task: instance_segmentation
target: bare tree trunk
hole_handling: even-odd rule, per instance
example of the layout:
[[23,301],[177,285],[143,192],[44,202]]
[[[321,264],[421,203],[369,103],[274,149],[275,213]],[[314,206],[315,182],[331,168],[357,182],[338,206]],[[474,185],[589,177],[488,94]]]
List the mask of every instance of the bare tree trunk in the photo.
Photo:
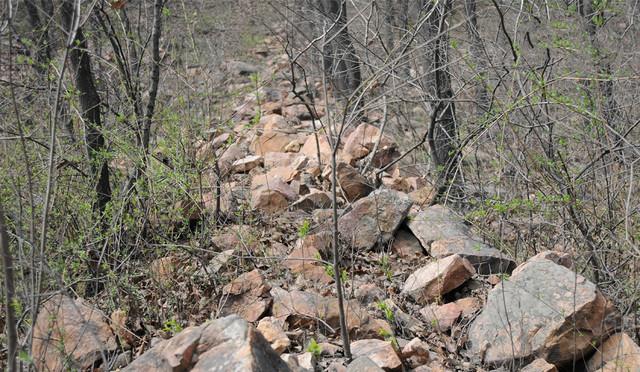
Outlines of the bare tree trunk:
[[[95,189],[97,198],[94,204],[94,210],[100,214],[104,212],[106,205],[111,199],[108,164],[101,153],[106,149],[104,137],[101,132],[102,125],[101,118],[101,101],[95,85],[95,81],[87,48],[87,41],[80,26],[76,31],[76,36],[69,56],[76,87],[79,92],[79,101],[85,128],[86,146],[91,164],[92,173],[96,179]],[[68,0],[63,3],[61,10],[64,26],[68,32],[72,32],[74,13],[74,4]]]
[[12,372],[17,371],[16,363],[17,343],[16,318],[15,313],[15,290],[14,281],[13,262],[9,246],[9,240],[6,230],[4,213],[2,205],[0,203],[0,253],[2,257],[2,261],[4,276],[4,283],[6,299],[6,317],[7,345],[8,355],[7,364],[8,372]]
[[433,45],[426,45],[425,60],[428,69],[423,83],[428,95],[434,94],[434,101],[438,103],[434,109],[435,117],[430,128],[428,137],[434,170],[437,175],[437,200],[444,195],[458,196],[461,186],[456,176],[459,159],[457,152],[458,140],[455,109],[451,84],[451,77],[447,68],[448,62],[448,49],[449,43],[445,20],[451,4],[449,0],[443,3],[435,3],[424,0],[423,5],[429,17],[425,25],[427,40],[434,40]]
[[329,77],[334,89],[334,94],[338,100],[343,101],[349,98],[359,87],[361,83],[361,77],[360,64],[351,41],[347,26],[347,16],[346,1],[342,0],[319,0],[319,6],[324,16],[328,18],[331,26],[333,24],[326,37],[329,42],[325,47],[326,52],[323,56],[324,69]]
[[477,84],[475,90],[475,96],[477,108],[477,116],[480,117],[486,113],[490,105],[490,100],[487,88],[487,69],[483,54],[483,42],[478,31],[476,7],[476,0],[465,0],[465,7],[467,22],[467,30],[470,37],[470,53],[476,66]]
[[[105,140],[101,132],[102,127],[101,116],[101,101],[95,85],[95,81],[87,48],[87,41],[80,26],[75,31],[75,38],[69,53],[69,57],[76,87],[79,93],[79,100],[82,118],[84,122],[86,146],[89,158],[91,170],[95,185],[96,199],[93,204],[93,210],[101,221],[107,204],[111,199],[111,191],[108,164],[102,152],[106,150]],[[62,22],[67,32],[73,32],[74,23],[74,17],[78,17],[78,12],[74,10],[73,0],[65,0],[61,7]],[[89,268],[94,278],[98,277],[100,260],[98,252],[91,251],[89,253],[90,261]],[[86,296],[94,296],[100,289],[100,285],[96,280],[87,285]]]
[[430,98],[434,98],[438,96],[438,93],[436,87],[436,76],[435,55],[436,48],[434,45],[435,43],[430,42],[438,37],[438,31],[441,18],[439,12],[440,6],[438,2],[434,2],[430,0],[421,0],[421,7],[424,13],[428,17],[421,30],[424,41],[428,43],[425,47],[424,52],[424,57],[423,61],[424,65],[424,73],[421,80],[424,93]]
[[395,47],[397,35],[403,35],[403,33],[407,32],[408,24],[408,0],[385,0],[383,12],[384,16],[383,33],[382,37],[385,43],[385,46],[389,53]]
[[48,2],[43,2],[43,9],[39,10],[35,0],[25,0],[25,7],[27,11],[30,24],[32,28],[33,45],[35,49],[34,53],[36,57],[35,69],[43,76],[46,71],[46,65],[51,58],[50,51],[47,21],[42,21],[41,13],[45,15],[45,18],[50,17],[50,13],[47,13],[48,7],[44,9],[44,5]]
[[620,130],[618,121],[620,114],[616,100],[615,101],[613,82],[609,77],[611,76],[611,64],[597,38],[597,28],[596,19],[603,19],[604,15],[601,10],[595,10],[591,0],[581,0],[579,12],[585,20],[585,27],[588,35],[595,59],[595,63],[599,79],[597,84],[602,98],[602,116],[605,122],[609,127],[607,131],[609,135],[608,141],[610,146],[614,147],[618,144],[620,139],[618,134]]

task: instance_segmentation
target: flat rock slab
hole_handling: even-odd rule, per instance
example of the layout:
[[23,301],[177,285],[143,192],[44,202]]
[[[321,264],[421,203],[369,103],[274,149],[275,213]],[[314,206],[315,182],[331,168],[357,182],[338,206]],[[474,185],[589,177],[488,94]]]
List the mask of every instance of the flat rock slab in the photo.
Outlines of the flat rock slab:
[[421,304],[426,304],[430,302],[460,286],[475,274],[473,266],[465,259],[457,255],[453,255],[437,260],[417,270],[408,277],[402,289],[402,294],[409,295],[417,302]]
[[38,370],[56,371],[67,369],[75,369],[84,370],[89,368],[105,354],[117,349],[116,338],[110,327],[106,322],[106,318],[99,310],[89,306],[79,299],[75,300],[67,296],[59,295],[50,299],[43,304],[36,321],[33,331],[32,355],[34,356],[34,362]]
[[613,307],[590,281],[566,268],[546,259],[536,259],[528,261],[516,269],[511,277],[497,285],[489,293],[486,305],[481,313],[472,324],[469,331],[470,350],[483,360],[486,364],[496,366],[515,362],[523,366],[528,362],[536,358],[542,358],[557,366],[572,361],[575,356],[579,360],[585,358],[593,349],[592,343],[596,344],[602,336],[608,333],[614,325],[615,316]]
[[[274,287],[271,291],[274,300],[272,308],[273,317],[288,323],[290,328],[302,328],[314,325],[319,326],[321,330],[330,333],[336,333],[339,329],[339,323],[338,300],[334,297],[324,297],[313,292],[294,290],[289,292],[278,287]],[[362,308],[356,300],[344,301],[344,306],[347,324],[350,333],[354,333],[369,323],[369,319],[366,309]]]
[[232,163],[232,170],[239,173],[242,172],[247,172],[259,166],[262,166],[264,160],[262,156],[256,155],[251,155],[244,158],[237,160]]
[[402,363],[398,355],[390,342],[376,339],[364,339],[366,340],[361,340],[351,343],[351,349],[352,353],[355,358],[365,357],[371,360],[379,367],[386,371],[396,371],[401,369]]
[[353,248],[367,250],[373,248],[377,243],[384,244],[390,241],[396,231],[401,223],[406,217],[411,207],[412,203],[406,194],[394,190],[384,189],[380,189],[354,203],[351,211],[344,215],[339,220],[339,231],[343,239],[349,242]]
[[516,266],[516,262],[497,249],[489,246],[481,242],[467,238],[454,238],[450,239],[438,240],[431,243],[430,253],[433,257],[440,258],[455,254],[467,259],[474,267],[479,275],[485,275],[507,273],[511,273]]
[[428,251],[432,242],[439,240],[454,238],[467,237],[470,233],[470,229],[464,222],[462,218],[446,207],[439,205],[433,205],[426,209],[411,217],[407,223],[407,225],[411,231],[418,239],[424,248]]

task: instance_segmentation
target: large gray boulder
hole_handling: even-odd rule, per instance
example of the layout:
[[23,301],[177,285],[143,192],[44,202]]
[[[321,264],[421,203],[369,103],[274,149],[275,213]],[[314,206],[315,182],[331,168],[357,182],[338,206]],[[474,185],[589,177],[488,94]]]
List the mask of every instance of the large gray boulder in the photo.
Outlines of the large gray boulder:
[[467,237],[471,231],[462,218],[449,209],[441,205],[433,205],[426,209],[411,217],[407,223],[408,227],[411,231],[418,239],[424,248],[429,252],[431,243],[438,240],[454,238]]
[[349,242],[356,249],[361,249],[365,250],[373,248],[377,243],[384,244],[390,241],[401,223],[406,217],[413,203],[406,194],[394,190],[384,189],[380,189],[354,203],[351,211],[344,215],[339,220],[339,231],[342,238]]
[[472,324],[469,331],[470,350],[489,365],[496,366],[513,363],[523,366],[536,358],[542,358],[550,363],[560,366],[575,359],[581,360],[589,354],[602,337],[611,331],[615,318],[613,306],[601,293],[593,283],[565,267],[545,259],[533,259],[517,268],[509,279],[503,281],[490,291],[485,308]]

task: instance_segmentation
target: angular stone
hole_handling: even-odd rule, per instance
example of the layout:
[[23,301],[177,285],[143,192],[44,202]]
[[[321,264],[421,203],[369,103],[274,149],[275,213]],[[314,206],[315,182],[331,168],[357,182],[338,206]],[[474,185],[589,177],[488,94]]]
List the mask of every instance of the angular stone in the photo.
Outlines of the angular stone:
[[277,191],[282,194],[285,198],[289,200],[293,200],[297,199],[297,195],[294,190],[290,187],[282,177],[278,176],[274,176],[274,174],[259,174],[252,177],[251,184],[251,188],[252,192],[256,190],[263,189],[273,190]]
[[309,193],[310,191],[309,186],[301,181],[297,180],[292,180],[290,184],[291,187],[297,195],[305,195]]
[[369,282],[361,285],[356,289],[355,294],[356,298],[364,304],[369,304],[384,299],[386,296],[384,291],[375,284]]
[[415,190],[410,192],[409,196],[416,205],[423,206],[431,204],[431,203],[436,195],[435,189],[430,185],[428,185]]
[[545,360],[541,358],[538,358],[523,368],[522,367],[521,372],[556,372],[558,371],[555,365],[549,363]]
[[[197,349],[198,355],[197,362],[191,371],[196,372],[223,370],[264,372],[271,371],[285,372],[290,370],[259,332],[244,320],[232,315],[228,317],[219,319],[202,326],[202,335]],[[131,369],[135,370],[145,370],[143,369]]]
[[454,303],[460,308],[462,317],[466,317],[473,314],[482,308],[482,305],[479,299],[475,297],[466,297],[468,298],[463,298],[455,301]]
[[401,353],[402,357],[410,367],[414,368],[428,363],[430,359],[429,345],[425,342],[416,337],[407,343],[402,349]]
[[[225,148],[220,149],[218,156],[218,164],[220,171],[221,175],[226,175],[232,168],[232,164],[237,160],[243,158],[246,154],[247,149],[245,144],[234,143]],[[208,161],[203,161],[209,164],[213,164],[213,158]]]
[[419,241],[409,230],[404,228],[399,228],[394,238],[391,248],[393,253],[394,253],[400,258],[406,259],[410,260],[419,258],[424,256],[423,250],[421,245]]
[[380,129],[369,124],[363,123],[358,126],[346,139],[343,151],[350,159],[357,160],[363,158],[369,154],[373,149],[379,138],[381,143],[378,146],[379,151],[380,150],[386,147],[395,147],[395,143],[386,135],[381,135]]
[[543,358],[549,362],[559,366],[574,359],[582,360],[593,348],[592,343],[597,343],[600,338],[611,330],[616,319],[613,306],[599,291],[594,284],[583,277],[566,268],[546,259],[536,259],[528,261],[515,270],[512,276],[494,287],[489,293],[486,305],[481,313],[473,322],[469,331],[470,350],[477,355],[484,355],[484,362],[490,365],[502,365],[512,363],[522,363],[534,358]]
[[282,116],[273,114],[262,117],[259,125],[263,127],[263,133],[254,139],[249,148],[255,155],[263,155],[268,152],[285,152],[285,148],[289,143],[298,137],[294,134],[290,133],[290,126]]
[[[345,300],[343,304],[345,312],[348,331],[350,334],[354,334],[358,330],[368,323],[370,319],[366,310],[359,304],[357,300]],[[336,330],[340,328],[338,299],[334,297],[327,297],[325,300],[325,305],[326,311],[323,319],[332,327]]]
[[289,292],[275,286],[271,291],[274,300],[272,308],[272,313],[274,317],[285,321],[293,328],[304,327],[314,323],[315,319],[322,318],[326,311],[324,307],[325,301],[323,297],[315,293],[295,290]]
[[228,296],[222,310],[223,315],[228,315],[234,313],[251,322],[257,321],[268,309],[272,302],[269,292],[271,288],[257,268],[250,272],[242,274],[230,283],[223,287],[223,294]]
[[288,206],[288,201],[286,197],[280,192],[276,190],[264,189],[260,189],[252,192],[252,197],[251,204],[252,208],[259,210],[264,213],[273,214],[286,210]]
[[410,191],[408,185],[404,179],[405,178],[399,177],[382,177],[381,181],[384,186],[391,189],[407,193]]
[[[331,362],[325,371],[326,372],[348,372],[347,367],[346,367],[340,362]],[[376,370],[371,372],[373,372],[384,371],[380,369]],[[378,368],[380,367],[375,366]]]
[[281,355],[281,358],[287,365],[292,372],[308,372],[307,370],[301,367],[300,366],[296,355],[286,353]]
[[313,245],[305,244],[304,245],[304,241],[298,241],[296,246],[285,261],[284,265],[295,273],[300,273],[304,271],[305,267],[312,267],[318,265],[317,260],[321,259],[320,253]]
[[320,252],[322,257],[329,257],[332,253],[332,246],[333,236],[330,231],[319,231],[319,232],[305,236],[303,239],[303,244],[305,247],[309,247],[314,250]]
[[[337,299],[333,297],[324,297],[312,292],[295,290],[288,292],[280,288],[274,287],[271,292],[274,299],[272,313],[274,317],[287,322],[290,328],[307,327],[311,325],[318,325],[322,331],[337,332],[339,329],[339,317]],[[348,327],[350,332],[360,327],[368,321],[368,316],[366,310],[359,305],[356,300],[344,301],[345,313]],[[331,329],[327,329],[327,324]]]
[[388,298],[383,301],[387,307],[393,312],[396,324],[403,329],[408,329],[415,333],[424,332],[423,323],[417,319],[403,311],[392,299]]
[[285,146],[284,151],[290,153],[298,153],[302,145],[298,139],[295,139]]
[[263,157],[258,155],[250,155],[250,156],[237,160],[232,163],[232,170],[238,173],[247,172],[263,164]]
[[183,370],[189,368],[196,348],[201,336],[201,329],[198,327],[189,327],[180,332],[179,334],[169,339],[164,348],[162,354],[172,370]]
[[367,339],[363,340],[359,340],[351,343],[351,349],[352,353],[355,358],[366,357],[372,361],[379,367],[386,371],[396,371],[401,369],[402,363],[394,348],[390,342],[376,339]]
[[541,252],[534,256],[530,259],[546,259],[555,262],[555,263],[566,267],[573,270],[573,260],[570,254],[567,253],[548,250]]
[[309,352],[305,352],[296,356],[298,361],[299,366],[304,369],[310,371],[315,371],[317,366],[317,359],[313,353]]
[[430,252],[430,246],[433,241],[453,238],[466,237],[469,233],[469,228],[464,224],[463,220],[449,209],[440,205],[434,205],[420,212],[409,220],[407,225],[412,232],[418,239],[424,248]]
[[[266,179],[272,179],[279,178],[286,183],[288,183],[294,180],[298,180],[301,172],[297,169],[292,166],[285,167],[275,167],[269,170],[266,175]],[[289,188],[294,192],[293,188]]]
[[347,366],[346,371],[349,372],[381,372],[385,369],[380,368],[377,364],[368,357],[364,356],[356,358]]
[[105,355],[117,349],[116,337],[107,323],[106,318],[100,311],[87,305],[80,299],[75,299],[62,295],[57,295],[48,300],[42,305],[33,330],[32,354],[35,366],[39,370],[56,371],[70,369],[86,370],[90,368]]
[[295,200],[297,196],[292,188],[279,177],[270,178],[265,175],[259,175],[252,178],[251,195],[251,204],[252,208],[257,209],[265,213],[273,214],[287,209],[289,201]]
[[375,338],[384,340],[386,335],[393,334],[393,330],[389,324],[386,320],[369,317],[367,321],[360,325],[359,327],[351,329],[350,334],[350,338],[352,341],[362,339],[370,339]]
[[330,144],[324,134],[317,134],[318,140],[316,144],[316,139],[314,134],[310,134],[306,139],[299,153],[304,155],[310,159],[317,165],[318,151],[318,144],[320,151],[320,158],[323,165],[329,164],[331,160],[332,156],[332,149]]
[[291,167],[298,158],[304,158],[304,155],[299,154],[295,153],[279,152],[268,152],[264,154],[264,168],[268,169],[276,167]]
[[370,183],[352,167],[345,163],[339,163],[336,170],[338,183],[348,201],[352,202],[366,196],[374,190]]
[[296,118],[300,120],[304,120],[319,119],[319,112],[313,112],[313,116],[309,111],[305,105],[301,104],[297,104],[289,106],[283,107],[283,116],[291,118]]
[[282,115],[282,103],[280,102],[266,102],[261,105],[261,109],[264,115],[265,114],[273,114]]
[[215,254],[215,255],[209,262],[206,266],[199,269],[195,273],[196,276],[206,278],[212,279],[217,277],[218,271],[226,265],[227,265],[233,256],[236,250],[235,248],[227,250]]
[[271,345],[271,346],[276,353],[281,354],[292,344],[283,329],[284,325],[283,321],[273,317],[267,317],[260,320],[258,324],[257,328]]
[[316,209],[322,209],[331,207],[332,203],[331,197],[329,193],[322,191],[316,190],[311,192],[308,194],[303,196],[291,205],[292,209],[298,209],[303,210],[307,212],[311,212]]
[[507,273],[511,273],[517,264],[505,254],[481,242],[466,238],[453,238],[434,241],[431,245],[430,252],[431,256],[438,258],[446,257],[453,254],[457,254],[466,259],[473,265],[479,275],[485,275]]
[[310,244],[311,240],[304,239],[306,240],[299,240],[296,246],[284,262],[285,267],[289,268],[294,273],[303,275],[308,280],[325,284],[330,284],[333,280],[325,271],[323,267],[317,261],[321,258],[321,254],[313,244]]
[[410,295],[418,303],[425,304],[447,293],[463,284],[468,279],[476,273],[473,266],[465,259],[457,255],[452,255],[445,258],[437,260],[417,270],[408,277],[401,292],[406,295]]
[[211,143],[214,149],[217,149],[227,143],[232,138],[232,134],[227,132],[217,136],[211,141]]
[[589,372],[596,371],[616,372],[631,371],[640,371],[640,347],[625,333],[616,333],[608,338],[603,344],[598,347],[596,353],[591,357],[587,363],[587,368]]
[[441,305],[430,304],[421,309],[420,312],[431,327],[441,332],[445,332],[451,329],[456,320],[462,315],[462,309],[454,302]]
[[352,247],[356,249],[372,249],[377,243],[385,244],[392,238],[400,224],[406,217],[411,207],[412,203],[405,194],[393,190],[383,189],[379,189],[365,198],[360,199],[352,205],[352,210],[340,218],[338,227],[342,238],[350,242]]

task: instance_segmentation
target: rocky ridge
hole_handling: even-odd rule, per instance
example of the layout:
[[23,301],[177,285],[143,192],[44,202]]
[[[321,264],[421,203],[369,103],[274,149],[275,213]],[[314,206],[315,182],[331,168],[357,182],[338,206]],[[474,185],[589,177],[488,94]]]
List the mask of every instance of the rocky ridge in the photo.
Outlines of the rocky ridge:
[[[554,371],[577,366],[586,371],[640,370],[640,349],[627,334],[617,332],[619,317],[614,308],[593,283],[573,271],[570,257],[560,252],[547,251],[518,264],[507,254],[485,243],[461,217],[444,205],[430,205],[434,192],[428,180],[397,164],[383,173],[380,182],[373,182],[359,171],[364,167],[383,168],[401,155],[397,144],[370,119],[346,132],[337,154],[338,224],[346,292],[345,307],[353,361],[346,360],[340,341],[340,325],[332,266],[332,233],[331,167],[332,146],[321,127],[327,109],[319,104],[311,111],[289,92],[292,83],[279,79],[246,95],[233,114],[239,124],[232,128],[217,127],[198,145],[197,156],[201,162],[217,162],[218,172],[208,177],[222,181],[219,205],[212,185],[200,204],[185,211],[194,220],[217,209],[227,224],[214,238],[210,261],[190,274],[208,280],[218,276],[230,279],[221,287],[214,306],[209,304],[211,319],[137,345],[125,315],[115,313],[108,317],[81,300],[60,295],[46,301],[34,328],[33,357],[38,370],[66,368],[135,371],[381,371],[460,371],[505,370]],[[243,63],[229,63],[229,70],[246,86],[246,75],[260,73],[283,77],[288,63],[273,40],[267,40],[269,54],[261,53],[265,67]],[[179,257],[168,256],[156,260],[151,265],[155,281],[169,285],[183,263]],[[263,238],[256,238],[257,227],[247,221],[242,211],[251,211],[265,222]],[[304,95],[319,97],[322,90],[317,84]]]

